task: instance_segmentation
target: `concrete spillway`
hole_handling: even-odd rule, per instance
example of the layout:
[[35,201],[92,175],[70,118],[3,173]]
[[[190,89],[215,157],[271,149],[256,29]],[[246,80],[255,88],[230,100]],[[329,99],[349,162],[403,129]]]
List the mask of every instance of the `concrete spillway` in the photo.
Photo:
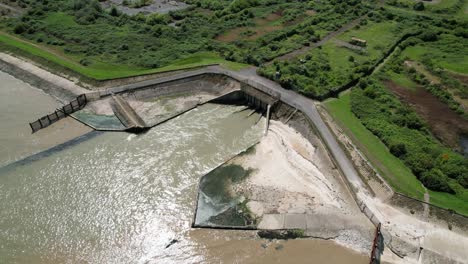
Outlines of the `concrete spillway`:
[[113,110],[115,114],[127,129],[135,130],[139,130],[143,129],[147,127],[146,123],[143,120],[135,111],[126,100],[119,95],[112,95],[112,99],[111,104]]

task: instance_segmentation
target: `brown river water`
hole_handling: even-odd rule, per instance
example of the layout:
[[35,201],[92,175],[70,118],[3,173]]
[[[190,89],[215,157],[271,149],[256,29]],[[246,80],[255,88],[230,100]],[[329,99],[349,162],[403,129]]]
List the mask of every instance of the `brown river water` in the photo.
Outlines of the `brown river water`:
[[74,121],[62,121],[32,136],[27,123],[59,106],[58,102],[41,91],[0,72],[0,202],[0,263],[326,263],[368,263],[368,257],[354,252],[329,241],[306,239],[283,241],[259,239],[254,231],[230,231],[191,228],[199,180],[204,174],[253,144],[261,138],[265,121],[256,114],[248,117],[249,111],[239,111],[243,107],[207,104],[159,126],[141,135],[122,133],[101,133],[68,148],[50,151],[45,155],[35,160],[3,166],[89,131]]

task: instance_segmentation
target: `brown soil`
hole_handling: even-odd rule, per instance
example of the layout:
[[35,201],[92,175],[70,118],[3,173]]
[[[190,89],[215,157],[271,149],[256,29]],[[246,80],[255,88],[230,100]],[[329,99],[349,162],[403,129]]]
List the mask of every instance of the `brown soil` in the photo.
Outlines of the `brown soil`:
[[445,104],[440,101],[434,96],[422,87],[412,90],[402,87],[392,81],[385,81],[385,85],[395,93],[400,98],[406,103],[412,106],[415,110],[428,124],[433,134],[445,144],[455,149],[460,150],[459,141],[460,135],[468,133],[468,121],[464,119],[452,110]]
[[306,15],[311,16],[315,15],[316,13],[316,11],[312,10],[306,10],[305,13]]
[[[235,28],[229,31],[224,34],[217,36],[215,39],[224,42],[231,42],[239,39],[250,40],[255,40],[262,36],[266,34],[283,28],[283,25],[270,25],[274,22],[282,18],[282,11],[278,11],[269,15],[265,18],[258,18],[254,20],[256,26],[252,27],[243,27]],[[250,30],[256,32],[252,35],[248,36],[242,36],[242,33],[248,31],[246,30]]]

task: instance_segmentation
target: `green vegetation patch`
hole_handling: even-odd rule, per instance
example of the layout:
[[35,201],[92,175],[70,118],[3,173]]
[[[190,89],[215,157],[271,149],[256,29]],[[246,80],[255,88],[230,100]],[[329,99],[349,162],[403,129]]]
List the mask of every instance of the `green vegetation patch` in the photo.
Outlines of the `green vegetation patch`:
[[[20,18],[4,18],[0,20],[0,27],[4,33],[0,41],[2,46],[14,52],[19,50],[24,54],[46,60],[90,78],[101,80],[125,77],[215,63],[220,63],[234,69],[242,68],[244,63],[259,64],[274,57],[296,49],[311,41],[310,37],[315,35],[315,27],[319,31],[329,31],[359,15],[371,6],[368,1],[353,1],[353,3],[327,3],[320,4],[310,3],[306,5],[302,2],[259,0],[215,1],[201,0],[189,0],[185,1],[197,7],[174,11],[168,14],[128,15],[119,12],[114,8],[105,11],[97,0],[58,0],[56,1],[23,1],[28,11]],[[255,41],[228,43],[222,43],[213,39],[221,34],[235,28],[256,25],[267,27],[279,27],[290,25],[287,29],[259,34],[251,32],[243,32],[247,35],[256,34]],[[317,8],[317,16],[305,16],[305,9]],[[282,9],[281,19],[268,19],[268,14],[272,14]],[[238,63],[229,63],[226,59]]]
[[449,14],[459,14],[460,10],[464,9],[467,0],[452,0],[428,1],[404,0],[391,0],[386,2],[386,4],[395,7],[403,9],[411,10],[416,12],[448,15]]
[[424,42],[417,45],[406,48],[403,52],[402,56],[416,61],[427,62],[424,64],[429,64],[439,68],[446,69],[450,71],[466,74],[468,74],[468,42],[466,38],[456,36],[452,34],[442,34],[436,41],[428,42]]
[[[383,58],[385,54],[408,30],[408,25],[391,20],[387,21],[382,21],[382,15],[378,13],[374,13],[369,21],[365,20],[358,26],[354,29],[341,35],[337,38],[331,40],[321,47],[311,50],[307,55],[299,57],[293,60],[283,61],[276,61],[271,65],[259,68],[258,73],[266,77],[278,81],[285,87],[302,93],[318,99],[322,99],[334,94],[353,81],[369,72],[373,68],[377,62]],[[353,44],[353,37],[366,41],[366,45],[358,46]],[[385,32],[385,34],[380,34],[377,32]]]
[[46,60],[73,71],[86,77],[97,80],[104,80],[127,77],[170,71],[186,69],[215,64],[219,64],[229,69],[235,70],[239,70],[249,65],[224,60],[216,54],[212,52],[199,52],[185,58],[177,60],[166,66],[154,69],[147,69],[140,67],[121,65],[123,64],[113,64],[91,59],[86,59],[90,64],[86,66],[80,64],[80,56],[65,56],[61,51],[54,48],[47,48],[41,45],[22,40],[0,32],[0,47],[7,50],[23,55],[32,57],[33,59],[37,57]]
[[351,97],[351,110],[360,120],[364,126],[380,139],[394,156],[399,158],[427,188],[434,191],[452,194],[457,198],[463,200],[467,198],[466,194],[468,186],[468,159],[439,143],[431,134],[425,124],[411,108],[403,104],[377,80],[373,79],[361,83],[360,87],[352,90]]
[[[356,99],[356,94],[344,93],[337,99],[326,100],[325,104],[328,110],[333,117],[345,130],[347,134],[365,155],[378,171],[392,187],[397,191],[423,201],[423,196],[425,191],[418,179],[411,170],[411,164],[405,164],[404,158],[399,158],[393,154],[387,145],[381,141],[382,132],[375,135],[363,123],[351,110],[352,105],[361,104],[362,102]],[[463,214],[468,215],[468,191],[455,180],[444,176],[439,175],[448,182],[447,185],[456,193],[452,193],[433,191],[429,190],[431,203],[444,208],[451,209]],[[436,148],[441,148],[445,153],[438,157],[445,159],[450,156],[447,160],[438,162],[435,166],[450,166],[457,160],[462,163],[451,168],[455,171],[459,168],[466,169],[466,160],[464,161],[455,153],[436,144]],[[402,141],[405,140],[411,144],[416,144],[412,134],[408,137],[399,137],[396,126],[392,136]],[[438,158],[428,157],[421,157],[421,162],[426,163],[430,163],[435,162]],[[423,148],[429,145],[434,146],[434,142],[431,142],[429,136],[429,141],[420,146]],[[466,177],[466,172],[459,171],[457,175],[460,177]],[[451,170],[447,167],[445,167],[440,170],[448,173]],[[366,104],[367,109],[373,108],[372,104]],[[385,136],[385,140],[391,140],[391,136]],[[440,183],[440,181],[436,181],[429,184]],[[377,111],[382,111],[378,106]],[[433,153],[433,149],[428,152],[429,153]],[[398,148],[392,150],[395,152]],[[366,121],[370,123],[373,121]]]
[[408,168],[404,164],[400,159],[391,154],[387,147],[370,131],[363,125],[359,119],[351,111],[351,97],[349,92],[341,94],[339,99],[330,99],[325,102],[326,107],[334,119],[339,123],[342,128],[346,129],[346,133],[365,155],[384,178],[395,190],[419,199],[423,199],[424,189],[421,184]]

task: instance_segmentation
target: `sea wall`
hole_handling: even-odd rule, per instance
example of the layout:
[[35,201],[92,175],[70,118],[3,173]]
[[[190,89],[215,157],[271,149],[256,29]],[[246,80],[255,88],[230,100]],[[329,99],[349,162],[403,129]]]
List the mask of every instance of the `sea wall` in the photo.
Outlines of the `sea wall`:
[[0,60],[0,67],[1,71],[5,72],[13,76],[18,79],[23,81],[39,89],[40,89],[61,101],[61,102],[66,103],[71,100],[75,99],[78,94],[76,94],[66,89],[61,86],[54,83],[28,71],[21,68],[14,64],[1,59]]

